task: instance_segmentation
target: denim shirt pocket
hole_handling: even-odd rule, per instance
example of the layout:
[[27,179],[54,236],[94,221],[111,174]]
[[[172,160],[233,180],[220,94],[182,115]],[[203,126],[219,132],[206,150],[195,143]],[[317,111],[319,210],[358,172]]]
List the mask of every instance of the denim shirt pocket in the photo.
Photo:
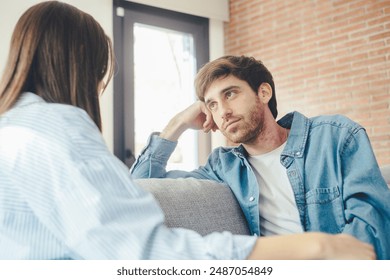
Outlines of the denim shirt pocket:
[[344,210],[341,192],[338,186],[335,187],[325,188],[316,188],[311,190],[307,192],[305,196],[306,202],[306,213],[305,226],[306,230],[311,231],[319,231],[331,233],[341,233],[345,225]]
[[331,188],[317,188],[313,189],[306,193],[306,203],[309,204],[323,204],[328,203],[332,201],[340,196],[340,192],[338,187],[335,187]]

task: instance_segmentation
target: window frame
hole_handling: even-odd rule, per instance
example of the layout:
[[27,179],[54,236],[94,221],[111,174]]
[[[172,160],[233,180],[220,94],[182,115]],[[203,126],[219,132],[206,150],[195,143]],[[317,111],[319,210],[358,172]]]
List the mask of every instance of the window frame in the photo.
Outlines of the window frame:
[[[197,66],[198,71],[203,64],[209,61],[209,19],[145,5],[122,0],[114,0],[113,18],[114,34],[114,47],[116,63],[116,73],[114,77],[114,92],[113,103],[114,107],[113,146],[114,154],[128,166],[130,167],[135,159],[133,153],[135,145],[134,132],[135,128],[134,111],[134,61],[133,32],[127,32],[136,23],[158,26],[164,28],[192,34],[194,38]],[[199,150],[198,155],[199,159],[206,158],[211,150],[211,139],[210,135],[202,133],[198,133],[198,146]]]

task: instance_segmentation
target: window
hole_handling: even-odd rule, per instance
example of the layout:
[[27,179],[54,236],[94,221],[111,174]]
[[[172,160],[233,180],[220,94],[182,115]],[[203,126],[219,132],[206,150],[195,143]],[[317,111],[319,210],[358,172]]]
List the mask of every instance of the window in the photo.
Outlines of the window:
[[[150,134],[155,131],[161,131],[172,117],[195,101],[193,81],[197,71],[202,65],[208,61],[208,19],[170,11],[124,1],[116,1],[114,20],[114,44],[118,67],[118,72],[114,78],[114,153],[130,167],[145,145]],[[200,153],[210,151],[210,140],[205,134],[194,131],[187,131],[181,136],[177,147],[168,164],[167,169],[180,169],[189,170],[198,166]]]

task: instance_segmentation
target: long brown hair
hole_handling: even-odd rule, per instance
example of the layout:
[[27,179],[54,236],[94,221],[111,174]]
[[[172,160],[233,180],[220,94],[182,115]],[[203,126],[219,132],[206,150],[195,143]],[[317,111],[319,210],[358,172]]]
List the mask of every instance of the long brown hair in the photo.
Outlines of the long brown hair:
[[56,1],[46,1],[33,6],[24,13],[17,23],[12,36],[9,55],[4,74],[0,84],[0,115],[10,109],[18,99],[22,92],[28,91],[36,94],[48,102],[68,104],[80,107],[85,110],[101,130],[101,122],[98,86],[107,75],[108,82],[111,78],[113,73],[113,54],[111,41],[97,21],[90,15],[68,4]]

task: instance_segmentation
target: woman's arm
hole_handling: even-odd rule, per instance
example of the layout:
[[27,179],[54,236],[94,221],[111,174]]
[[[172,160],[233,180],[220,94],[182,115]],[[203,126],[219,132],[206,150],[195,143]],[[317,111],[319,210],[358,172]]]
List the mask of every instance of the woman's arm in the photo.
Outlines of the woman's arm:
[[371,260],[376,258],[376,256],[372,245],[364,243],[349,235],[345,234],[339,234],[333,235],[316,232],[309,232],[311,233],[296,234],[280,236],[264,237],[258,239],[251,254],[248,257],[248,259],[270,259],[274,260],[281,259],[290,260],[295,259],[299,260],[310,259],[364,259]]

